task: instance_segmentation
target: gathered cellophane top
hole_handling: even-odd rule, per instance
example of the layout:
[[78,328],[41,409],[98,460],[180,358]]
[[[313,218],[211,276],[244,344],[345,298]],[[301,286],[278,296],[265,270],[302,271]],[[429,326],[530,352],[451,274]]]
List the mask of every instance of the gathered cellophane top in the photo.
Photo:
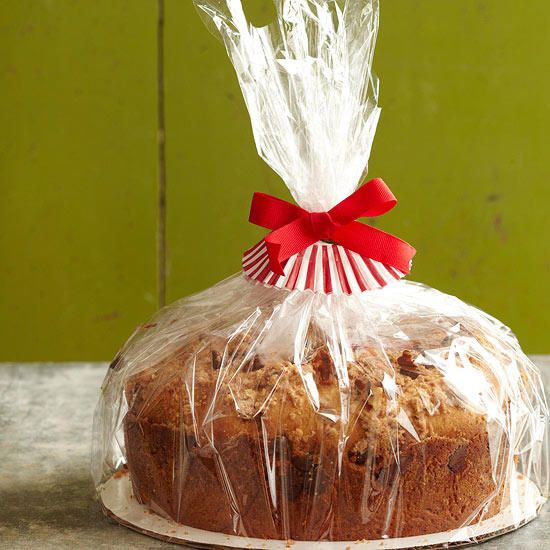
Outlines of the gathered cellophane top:
[[[256,282],[245,272],[165,308],[137,329],[110,366],[95,415],[93,473],[100,494],[115,480],[126,479],[136,505],[178,525],[208,533],[191,541],[209,545],[208,532],[266,540],[325,541],[374,541],[450,532],[446,542],[476,540],[469,528],[491,518],[506,517],[493,531],[514,528],[532,517],[548,493],[547,404],[539,373],[509,329],[495,319],[456,298],[417,283],[394,280],[382,288],[346,293],[285,289]],[[309,212],[324,213],[352,194],[364,175],[379,115],[378,82],[371,69],[378,22],[377,0],[275,0],[276,22],[259,30],[248,23],[240,0],[193,0],[200,12],[225,44],[245,97],[259,153],[284,180],[299,206]],[[333,257],[345,261],[345,250]]]

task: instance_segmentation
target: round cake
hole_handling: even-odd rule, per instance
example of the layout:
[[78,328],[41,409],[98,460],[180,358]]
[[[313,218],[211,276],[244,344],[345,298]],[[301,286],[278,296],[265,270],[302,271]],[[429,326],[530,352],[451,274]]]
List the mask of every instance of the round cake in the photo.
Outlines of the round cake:
[[[200,331],[154,363],[138,369],[123,383],[127,408],[123,423],[127,466],[136,498],[155,512],[188,526],[227,534],[269,539],[346,541],[427,534],[465,526],[496,514],[507,499],[507,481],[513,469],[513,442],[509,441],[507,396],[494,364],[499,352],[476,323],[464,318],[405,315],[376,327],[376,336],[344,347],[339,336],[331,337],[313,322],[306,327],[301,348],[285,355],[258,344],[262,337],[241,326],[228,338],[213,331]],[[121,368],[120,359],[112,367]]]
[[[106,377],[95,420],[93,475],[100,495],[115,495],[105,510],[124,524],[165,539],[212,545],[226,538],[188,532],[150,515],[152,511],[187,527],[230,535],[275,540],[318,541],[376,541],[374,546],[398,548],[403,541],[379,542],[384,539],[445,532],[439,539],[452,544],[475,539],[476,531],[446,532],[476,524],[505,510],[494,533],[517,526],[534,515],[541,500],[521,493],[518,474],[543,494],[548,490],[548,460],[544,446],[548,411],[539,375],[508,328],[477,309],[426,286],[402,280],[410,271],[414,248],[401,239],[357,220],[382,216],[398,203],[394,195],[380,178],[357,187],[364,177],[380,112],[378,105],[379,83],[371,68],[378,26],[378,0],[276,1],[274,24],[260,27],[250,24],[239,0],[194,0],[210,28],[221,37],[235,69],[249,111],[259,154],[285,183],[296,205],[260,192],[254,195],[248,221],[271,232],[242,256],[242,272],[162,310],[127,341]],[[207,281],[223,268],[218,243],[187,264],[196,281]],[[416,212],[402,223],[422,225],[425,240],[435,228],[424,212]],[[455,250],[448,247],[442,254],[458,259],[468,246],[462,243]],[[207,182],[196,181],[197,193],[209,193]],[[255,541],[230,541],[237,546],[263,546]],[[128,496],[126,481],[130,476],[133,494]]]

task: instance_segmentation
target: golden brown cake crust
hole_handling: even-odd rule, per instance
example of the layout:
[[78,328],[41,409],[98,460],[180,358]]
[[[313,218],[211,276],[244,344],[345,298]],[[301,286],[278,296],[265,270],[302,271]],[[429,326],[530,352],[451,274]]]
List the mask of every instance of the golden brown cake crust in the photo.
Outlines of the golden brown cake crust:
[[[507,443],[501,433],[497,458],[490,451],[490,433],[485,416],[466,404],[448,384],[442,371],[422,359],[424,350],[443,349],[450,345],[448,325],[421,324],[417,318],[408,331],[412,339],[386,338],[383,350],[375,340],[353,348],[352,358],[330,349],[313,333],[299,365],[270,354],[247,355],[250,347],[244,335],[229,341],[206,333],[154,365],[131,377],[126,386],[128,409],[124,424],[128,465],[136,497],[155,511],[187,525],[208,530],[260,538],[306,540],[353,540],[426,534],[456,528],[474,521],[481,514],[487,517],[499,511],[507,465]],[[473,330],[465,322],[453,338]],[[470,357],[483,370],[481,359]]]

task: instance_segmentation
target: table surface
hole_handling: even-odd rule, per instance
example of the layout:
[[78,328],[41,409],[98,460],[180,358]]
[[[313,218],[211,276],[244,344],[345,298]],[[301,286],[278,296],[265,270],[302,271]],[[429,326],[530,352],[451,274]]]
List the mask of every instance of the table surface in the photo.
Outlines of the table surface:
[[[36,548],[41,549],[80,548],[161,549],[182,547],[161,542],[133,532],[104,517],[100,510],[90,476],[90,452],[92,419],[99,388],[107,368],[106,364],[0,364],[0,549]],[[550,506],[546,506],[538,519],[516,532],[487,542],[480,546],[484,550],[546,550],[550,545]],[[548,389],[550,381],[550,356],[538,356],[533,359],[541,367]]]

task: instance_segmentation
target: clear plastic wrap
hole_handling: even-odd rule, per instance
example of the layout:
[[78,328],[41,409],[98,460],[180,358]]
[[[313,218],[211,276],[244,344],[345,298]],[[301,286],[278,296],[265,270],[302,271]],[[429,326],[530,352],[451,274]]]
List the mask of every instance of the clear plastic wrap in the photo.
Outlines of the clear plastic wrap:
[[[490,316],[454,298],[417,283],[396,281],[380,289],[344,294],[282,289],[259,284],[240,274],[166,308],[135,332],[113,361],[103,386],[95,420],[93,473],[100,495],[113,480],[126,478],[137,503],[176,524],[205,532],[273,541],[383,541],[443,533],[438,542],[465,542],[478,539],[476,528],[491,518],[506,517],[492,532],[511,530],[535,516],[548,491],[547,406],[540,376],[509,329]],[[235,68],[250,112],[258,149],[265,160],[282,176],[300,206],[312,212],[328,210],[351,194],[363,177],[379,115],[376,80],[370,72],[379,16],[376,0],[277,0],[277,22],[261,30],[248,25],[239,0],[194,0],[199,10],[223,39]],[[208,543],[208,537],[191,541]]]

